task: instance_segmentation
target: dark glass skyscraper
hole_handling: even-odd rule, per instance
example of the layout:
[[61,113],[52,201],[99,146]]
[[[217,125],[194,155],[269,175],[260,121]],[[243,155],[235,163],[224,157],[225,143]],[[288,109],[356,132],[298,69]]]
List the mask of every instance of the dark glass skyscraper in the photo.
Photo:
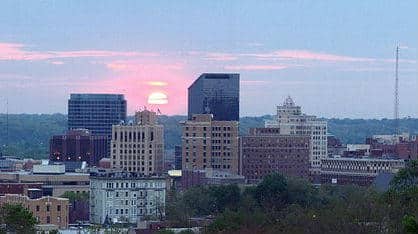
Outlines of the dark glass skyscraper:
[[68,130],[77,129],[87,129],[94,135],[106,135],[110,139],[112,131],[112,126],[126,120],[127,110],[127,104],[123,94],[71,94],[68,103]]
[[214,115],[214,120],[225,121],[239,121],[239,74],[206,73],[203,73],[188,89],[188,118],[191,119],[193,114],[197,114],[210,113]]

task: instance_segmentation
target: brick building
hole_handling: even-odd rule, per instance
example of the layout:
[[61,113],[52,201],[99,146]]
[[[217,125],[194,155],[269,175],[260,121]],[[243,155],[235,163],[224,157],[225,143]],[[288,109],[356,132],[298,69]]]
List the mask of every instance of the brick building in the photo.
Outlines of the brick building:
[[64,229],[68,227],[69,218],[69,203],[68,199],[55,197],[44,197],[33,199],[28,198],[30,197],[20,195],[12,194],[7,194],[4,196],[0,196],[0,206],[3,206],[5,204],[20,204],[24,207],[31,211],[36,218],[39,222],[39,224],[51,224],[56,225],[60,228]]
[[101,135],[93,135],[86,129],[69,130],[65,135],[56,135],[51,138],[50,143],[50,151],[49,160],[56,162],[66,162],[83,161],[87,162],[91,166],[97,166],[100,159],[101,159],[107,156],[108,146],[108,140],[107,136]]
[[279,128],[251,128],[249,135],[241,137],[241,149],[242,173],[249,183],[255,183],[260,181],[265,176],[272,173],[279,173],[288,176],[292,176],[305,178],[309,178],[309,173],[310,135],[303,136],[301,135],[281,135]]
[[219,121],[213,120],[213,114],[197,114],[193,115],[192,119],[181,123],[182,127],[182,170],[202,170],[208,168],[225,171],[235,174],[239,174],[238,139],[238,121]]

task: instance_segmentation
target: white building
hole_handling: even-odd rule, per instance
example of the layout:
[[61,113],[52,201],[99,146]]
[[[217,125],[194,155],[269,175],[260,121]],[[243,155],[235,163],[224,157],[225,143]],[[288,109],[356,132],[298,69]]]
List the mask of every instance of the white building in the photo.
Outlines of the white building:
[[327,156],[327,122],[321,120],[314,116],[303,114],[300,106],[296,106],[291,97],[287,97],[282,106],[277,106],[277,114],[275,119],[271,121],[266,121],[265,127],[276,128],[280,128],[280,134],[287,135],[310,135],[311,139],[310,161],[311,167],[310,171],[314,174],[319,174],[321,166],[321,159],[326,158]]
[[161,174],[163,170],[164,139],[163,130],[163,126],[156,124],[156,113],[147,110],[136,112],[134,124],[122,124],[112,126],[111,155],[111,168],[133,172],[137,172],[146,175]]
[[370,154],[370,145],[368,144],[347,144],[346,149],[348,151],[364,151],[364,156],[369,156]]
[[121,172],[98,172],[91,174],[90,181],[90,222],[97,224],[102,224],[106,222],[119,223],[136,223],[145,220],[161,220],[165,215],[166,180],[161,177],[145,177],[139,173]]

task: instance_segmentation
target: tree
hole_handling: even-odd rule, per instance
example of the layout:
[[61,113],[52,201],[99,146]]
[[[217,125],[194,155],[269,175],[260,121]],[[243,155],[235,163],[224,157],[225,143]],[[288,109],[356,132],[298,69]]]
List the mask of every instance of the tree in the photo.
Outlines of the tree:
[[418,186],[418,161],[414,159],[414,161],[409,162],[407,166],[399,171],[395,177],[392,180],[390,184],[392,190],[393,189],[399,191],[406,190],[412,187],[417,186]]
[[414,216],[408,215],[403,218],[402,222],[404,229],[405,232],[409,234],[409,233],[411,234],[418,233],[418,222],[415,218]]
[[265,177],[262,182],[258,184],[255,190],[255,197],[261,206],[268,210],[273,210],[282,208],[286,204],[288,199],[287,195],[287,191],[288,185],[286,178],[279,174],[274,173]]
[[38,222],[31,212],[19,204],[4,204],[0,209],[0,223],[5,224],[5,231],[9,232],[22,233],[35,233],[35,226]]

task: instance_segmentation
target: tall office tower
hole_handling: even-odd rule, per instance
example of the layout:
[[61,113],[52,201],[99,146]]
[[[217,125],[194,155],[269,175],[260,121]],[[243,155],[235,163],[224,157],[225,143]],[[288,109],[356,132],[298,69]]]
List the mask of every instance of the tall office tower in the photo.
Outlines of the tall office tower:
[[68,162],[84,161],[88,163],[89,166],[97,166],[100,159],[107,156],[107,143],[108,141],[106,136],[94,136],[86,129],[69,130],[65,135],[54,135],[50,140],[50,153],[49,158],[51,161]]
[[213,119],[217,121],[239,121],[239,74],[229,74],[207,73],[203,73],[188,89],[188,120],[192,119],[193,114],[213,114]]
[[127,105],[123,94],[71,94],[68,103],[68,130],[84,128],[82,129],[87,129],[94,135],[105,135],[110,138],[112,131],[112,126],[126,120],[127,110]]
[[137,172],[144,175],[161,174],[163,170],[164,137],[163,132],[163,126],[156,123],[156,113],[148,110],[136,112],[134,124],[125,124],[113,125],[112,129],[111,152],[111,168],[119,169],[130,172]]
[[307,115],[303,114],[300,106],[296,106],[291,97],[287,97],[282,105],[277,107],[277,113],[276,118],[272,121],[266,121],[265,127],[270,128],[279,128],[282,135],[309,135],[311,140],[310,149],[310,171],[313,176],[320,174],[321,160],[322,159],[327,157],[327,122],[319,119],[315,116]]
[[242,172],[246,179],[250,183],[256,183],[262,180],[264,176],[266,176],[272,173],[278,173],[284,175],[305,178],[309,178],[309,168],[310,164],[309,160],[310,146],[310,135],[280,135],[280,128],[251,128],[249,134],[240,138],[240,153]]
[[192,119],[182,123],[182,170],[200,170],[208,168],[229,172],[233,174],[239,174],[238,139],[238,121],[218,121],[214,120],[212,114],[197,114],[192,116]]

